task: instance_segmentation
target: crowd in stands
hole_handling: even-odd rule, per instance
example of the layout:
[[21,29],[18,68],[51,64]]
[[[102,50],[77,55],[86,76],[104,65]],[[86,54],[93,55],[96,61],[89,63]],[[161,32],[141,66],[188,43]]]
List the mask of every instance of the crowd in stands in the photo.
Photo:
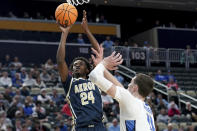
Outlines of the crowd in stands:
[[[0,73],[0,127],[1,131],[10,131],[14,130],[21,131],[36,131],[45,130],[66,131],[71,129],[72,122],[71,113],[68,105],[65,99],[64,91],[60,93],[58,90],[62,88],[59,76],[57,71],[57,67],[50,58],[40,67],[23,67],[23,64],[18,57],[10,58],[10,56],[6,54],[5,59],[1,60]],[[193,122],[197,122],[197,112],[191,107],[191,103],[188,102],[183,110],[180,110],[180,108],[177,104],[174,99],[171,99],[169,103],[162,95],[155,92],[152,92],[147,98],[147,102],[152,108],[156,124],[163,124],[167,125],[162,131],[187,131],[178,123],[183,122],[187,122],[187,126],[183,127],[190,131],[197,131],[194,126],[190,125],[192,121]],[[108,95],[102,91],[103,109],[105,118],[104,121],[109,131],[120,131],[119,121],[120,115],[118,102],[114,100]],[[168,74],[165,77],[162,73],[160,69],[154,79],[162,83],[168,84],[170,89],[172,85],[172,81],[176,81],[175,77],[168,70]],[[114,75],[120,83],[124,84],[126,82],[123,76],[120,75],[118,71],[114,71]],[[174,128],[174,124],[178,126],[176,130],[170,128]],[[38,92],[31,92],[35,89],[39,89]]]

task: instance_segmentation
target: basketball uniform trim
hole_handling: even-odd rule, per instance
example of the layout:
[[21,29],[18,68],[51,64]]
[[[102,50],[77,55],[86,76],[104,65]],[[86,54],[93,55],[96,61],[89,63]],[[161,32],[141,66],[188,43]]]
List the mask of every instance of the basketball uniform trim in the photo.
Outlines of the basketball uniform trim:
[[126,127],[126,131],[135,131],[136,123],[136,121],[134,120],[126,120],[125,123]]
[[68,102],[70,107],[73,120],[73,124],[77,124],[76,123],[75,121],[77,117],[74,111],[70,101],[70,96],[69,96],[72,85],[73,80],[73,76],[70,82],[69,89],[67,93],[66,98]]

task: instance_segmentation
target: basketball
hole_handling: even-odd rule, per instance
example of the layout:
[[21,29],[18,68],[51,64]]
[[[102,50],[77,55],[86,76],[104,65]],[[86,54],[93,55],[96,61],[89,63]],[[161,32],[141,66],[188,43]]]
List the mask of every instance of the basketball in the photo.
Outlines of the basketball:
[[78,16],[78,12],[75,6],[72,5],[67,3],[62,3],[64,4],[60,4],[56,9],[55,14],[56,21],[59,22],[60,25],[64,26],[68,26],[74,24]]

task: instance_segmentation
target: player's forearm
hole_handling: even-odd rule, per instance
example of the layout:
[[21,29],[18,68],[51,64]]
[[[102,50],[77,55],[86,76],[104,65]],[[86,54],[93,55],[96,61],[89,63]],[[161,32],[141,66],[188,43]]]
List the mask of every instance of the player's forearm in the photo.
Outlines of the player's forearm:
[[66,41],[68,33],[62,33],[60,42],[57,53],[56,60],[57,58],[57,63],[61,63],[65,61],[65,53],[66,53],[65,49]]
[[106,93],[114,98],[116,93],[116,88],[114,87],[116,87],[112,82],[108,80],[104,77],[103,73],[105,69],[105,67],[101,64],[100,64],[96,66],[94,70],[90,73],[89,77],[91,81],[95,83],[102,91],[106,92]]
[[98,51],[99,49],[99,43],[98,42],[90,31],[89,28],[86,32],[87,36],[91,43],[94,49]]
[[104,77],[108,80],[112,82],[115,86],[123,87],[123,86],[111,73],[107,70],[105,70],[104,73]]

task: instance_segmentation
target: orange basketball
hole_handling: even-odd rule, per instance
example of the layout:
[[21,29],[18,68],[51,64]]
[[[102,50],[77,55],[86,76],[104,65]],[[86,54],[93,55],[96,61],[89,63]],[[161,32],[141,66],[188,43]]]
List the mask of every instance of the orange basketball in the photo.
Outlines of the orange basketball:
[[67,3],[64,3],[60,5],[56,8],[55,15],[56,21],[58,21],[60,25],[67,26],[74,24],[78,16],[78,12],[75,6],[72,5]]

